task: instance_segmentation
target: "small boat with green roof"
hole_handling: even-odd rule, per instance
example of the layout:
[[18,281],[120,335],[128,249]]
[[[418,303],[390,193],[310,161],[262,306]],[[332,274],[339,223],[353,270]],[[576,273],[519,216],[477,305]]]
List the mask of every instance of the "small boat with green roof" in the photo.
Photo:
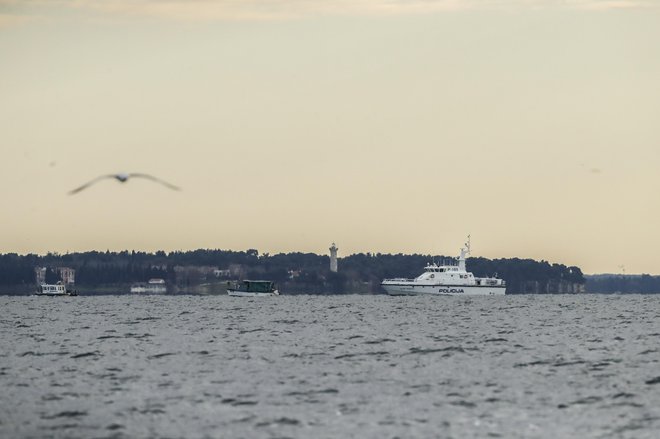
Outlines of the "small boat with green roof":
[[229,296],[243,297],[277,296],[279,293],[275,286],[274,282],[262,280],[243,280],[243,281],[230,286],[227,290]]

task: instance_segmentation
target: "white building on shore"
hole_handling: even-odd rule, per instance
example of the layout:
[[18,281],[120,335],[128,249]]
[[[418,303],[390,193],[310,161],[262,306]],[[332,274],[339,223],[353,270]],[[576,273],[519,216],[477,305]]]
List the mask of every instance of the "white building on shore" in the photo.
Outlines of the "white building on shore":
[[[75,284],[75,274],[76,270],[72,268],[68,267],[56,267],[52,269],[60,276],[60,278],[62,283],[66,285],[71,285]],[[46,267],[35,267],[35,277],[37,285],[41,285],[46,283],[46,276],[48,268]]]

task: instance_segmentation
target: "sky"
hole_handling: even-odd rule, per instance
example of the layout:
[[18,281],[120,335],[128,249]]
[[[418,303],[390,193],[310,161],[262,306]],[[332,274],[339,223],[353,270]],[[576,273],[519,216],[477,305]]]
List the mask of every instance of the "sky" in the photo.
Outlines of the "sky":
[[[587,273],[660,273],[660,201],[660,1],[596,0],[355,0],[185,1],[175,0],[0,0],[0,199],[2,203],[0,253],[34,253],[112,250],[258,249],[262,253],[303,251],[323,254],[336,241],[340,257],[359,252],[408,253],[456,255],[470,233],[473,255],[491,258],[521,257],[579,266]],[[73,196],[67,192],[101,174],[147,172],[183,188],[177,192],[146,180],[104,180]]]

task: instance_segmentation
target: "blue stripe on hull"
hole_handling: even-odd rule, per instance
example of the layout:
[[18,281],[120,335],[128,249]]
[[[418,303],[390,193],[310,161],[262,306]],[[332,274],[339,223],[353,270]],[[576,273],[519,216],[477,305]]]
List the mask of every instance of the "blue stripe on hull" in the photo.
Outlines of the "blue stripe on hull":
[[505,295],[505,287],[483,286],[446,286],[419,286],[390,284],[388,285],[382,285],[389,295],[454,295],[458,296],[479,295]]

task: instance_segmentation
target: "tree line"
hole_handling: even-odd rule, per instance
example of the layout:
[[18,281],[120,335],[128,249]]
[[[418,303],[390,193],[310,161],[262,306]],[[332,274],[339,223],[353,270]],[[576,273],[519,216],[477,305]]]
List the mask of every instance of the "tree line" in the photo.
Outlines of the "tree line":
[[[455,259],[440,255],[361,253],[350,255],[339,259],[339,271],[335,273],[329,271],[330,256],[311,253],[261,254],[255,249],[240,251],[212,249],[199,249],[190,251],[158,252],[151,253],[135,251],[107,252],[92,251],[62,254],[29,255],[6,254],[0,255],[0,286],[35,285],[35,267],[54,267],[68,267],[76,269],[76,283],[78,287],[143,282],[151,278],[161,278],[173,284],[177,281],[177,267],[216,267],[224,271],[231,267],[235,269],[230,277],[238,279],[266,279],[276,281],[284,293],[383,293],[380,283],[383,279],[398,277],[413,278],[420,274],[426,264],[432,262],[441,263]],[[578,267],[527,259],[502,259],[468,258],[467,263],[468,270],[478,277],[497,276],[507,281],[507,294],[577,292],[585,282],[584,275]]]
[[660,276],[653,276],[648,274],[636,275],[626,275],[604,274],[602,275],[596,275],[586,276],[586,290],[589,292],[611,294],[649,294],[660,293]]

